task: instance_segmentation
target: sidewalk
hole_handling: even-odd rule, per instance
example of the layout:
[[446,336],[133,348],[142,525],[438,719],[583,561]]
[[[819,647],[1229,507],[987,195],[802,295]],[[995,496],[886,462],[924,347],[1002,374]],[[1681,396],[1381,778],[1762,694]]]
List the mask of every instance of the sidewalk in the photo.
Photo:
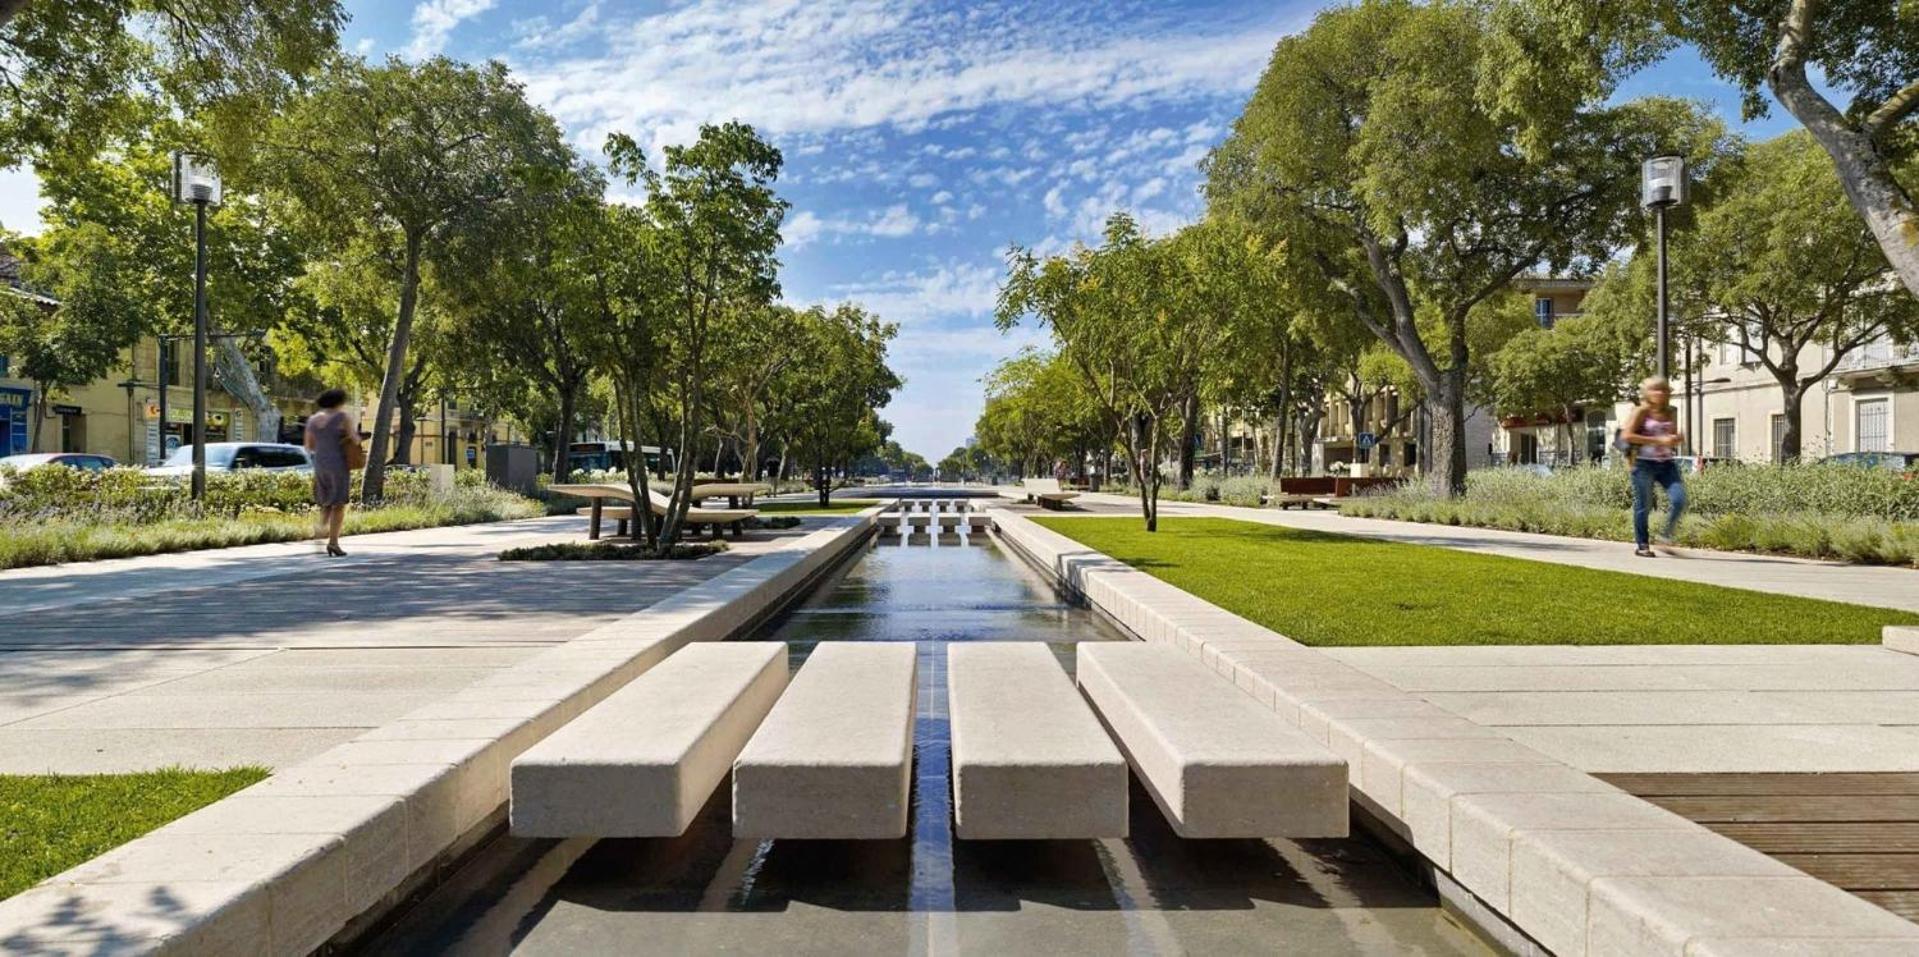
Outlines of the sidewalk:
[[[1301,511],[1162,501],[1161,515],[1221,517],[1287,527],[1440,547],[1773,593],[1919,612],[1919,570],[1877,566],[1859,566],[1770,555],[1687,550],[1686,557],[1646,559],[1633,556],[1631,546],[1617,542],[1444,525],[1345,517],[1331,510]],[[1086,493],[1077,502],[1098,505],[1103,513],[1114,507],[1129,507],[1137,515],[1137,500],[1107,493]]]
[[584,538],[584,518],[565,517],[359,536],[346,539],[347,559],[325,559],[304,544],[276,544],[0,572],[0,612],[8,623],[0,638],[0,773],[131,771],[175,764],[203,767],[294,763],[451,693],[526,657],[749,561],[788,533],[759,532],[722,555],[689,562],[499,563],[494,556],[504,547]]

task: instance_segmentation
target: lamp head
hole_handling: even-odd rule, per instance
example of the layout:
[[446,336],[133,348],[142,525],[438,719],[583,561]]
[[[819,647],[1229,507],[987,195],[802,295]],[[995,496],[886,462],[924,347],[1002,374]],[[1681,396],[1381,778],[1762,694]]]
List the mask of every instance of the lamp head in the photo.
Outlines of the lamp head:
[[222,197],[222,187],[216,164],[211,157],[176,150],[172,155],[173,161],[173,173],[171,185],[171,196],[176,203],[189,204],[219,205]]
[[1657,208],[1683,205],[1687,201],[1689,176],[1684,156],[1664,155],[1645,160],[1642,164],[1642,205],[1647,208]]

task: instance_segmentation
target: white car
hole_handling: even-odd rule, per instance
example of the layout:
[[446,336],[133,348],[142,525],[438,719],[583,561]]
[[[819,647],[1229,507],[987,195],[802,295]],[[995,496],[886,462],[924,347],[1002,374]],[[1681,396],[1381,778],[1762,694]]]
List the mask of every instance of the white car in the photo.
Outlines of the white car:
[[[311,456],[305,448],[292,444],[245,442],[209,443],[206,447],[206,466],[208,473],[250,470],[307,472],[312,469]],[[163,464],[148,470],[149,474],[159,476],[190,476],[193,471],[193,449],[191,445],[182,445],[173,451]]]
[[10,470],[20,472],[51,465],[57,465],[89,471],[99,471],[114,467],[117,463],[110,456],[88,453],[32,453],[0,457],[0,470]]

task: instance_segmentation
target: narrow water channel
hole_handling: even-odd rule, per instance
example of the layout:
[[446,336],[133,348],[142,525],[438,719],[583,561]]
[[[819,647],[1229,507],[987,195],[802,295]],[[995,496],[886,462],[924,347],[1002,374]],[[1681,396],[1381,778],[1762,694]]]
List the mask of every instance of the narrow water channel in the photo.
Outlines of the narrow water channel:
[[1434,898],[1369,839],[1187,841],[1174,836],[1145,792],[1134,783],[1130,837],[1121,841],[957,842],[951,832],[944,663],[946,643],[1021,639],[1047,642],[1070,672],[1074,642],[1125,639],[1106,622],[1060,599],[1034,569],[983,534],[875,539],[792,609],[748,638],[788,642],[796,669],[819,641],[915,641],[920,649],[913,830],[904,841],[733,841],[725,785],[686,834],[677,839],[533,841],[501,837],[366,949],[379,953],[537,954],[694,953],[855,954],[1485,954],[1484,946],[1442,914]]

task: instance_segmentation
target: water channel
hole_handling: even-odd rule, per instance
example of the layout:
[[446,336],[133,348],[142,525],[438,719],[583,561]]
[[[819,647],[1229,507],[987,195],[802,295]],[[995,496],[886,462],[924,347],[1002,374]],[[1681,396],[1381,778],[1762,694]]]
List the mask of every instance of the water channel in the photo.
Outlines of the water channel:
[[1435,896],[1370,839],[1185,841],[1173,835],[1150,798],[1134,783],[1129,839],[1089,841],[959,842],[952,839],[946,742],[945,645],[951,642],[1026,640],[1047,642],[1070,672],[1074,642],[1125,639],[1096,615],[1061,600],[1040,573],[986,534],[875,538],[784,614],[748,638],[788,642],[795,669],[819,641],[914,641],[920,648],[913,829],[904,841],[733,841],[727,788],[724,784],[686,835],[673,839],[535,841],[499,837],[365,949],[376,953],[537,954],[683,953],[826,954],[1486,954],[1485,946],[1441,912]]

